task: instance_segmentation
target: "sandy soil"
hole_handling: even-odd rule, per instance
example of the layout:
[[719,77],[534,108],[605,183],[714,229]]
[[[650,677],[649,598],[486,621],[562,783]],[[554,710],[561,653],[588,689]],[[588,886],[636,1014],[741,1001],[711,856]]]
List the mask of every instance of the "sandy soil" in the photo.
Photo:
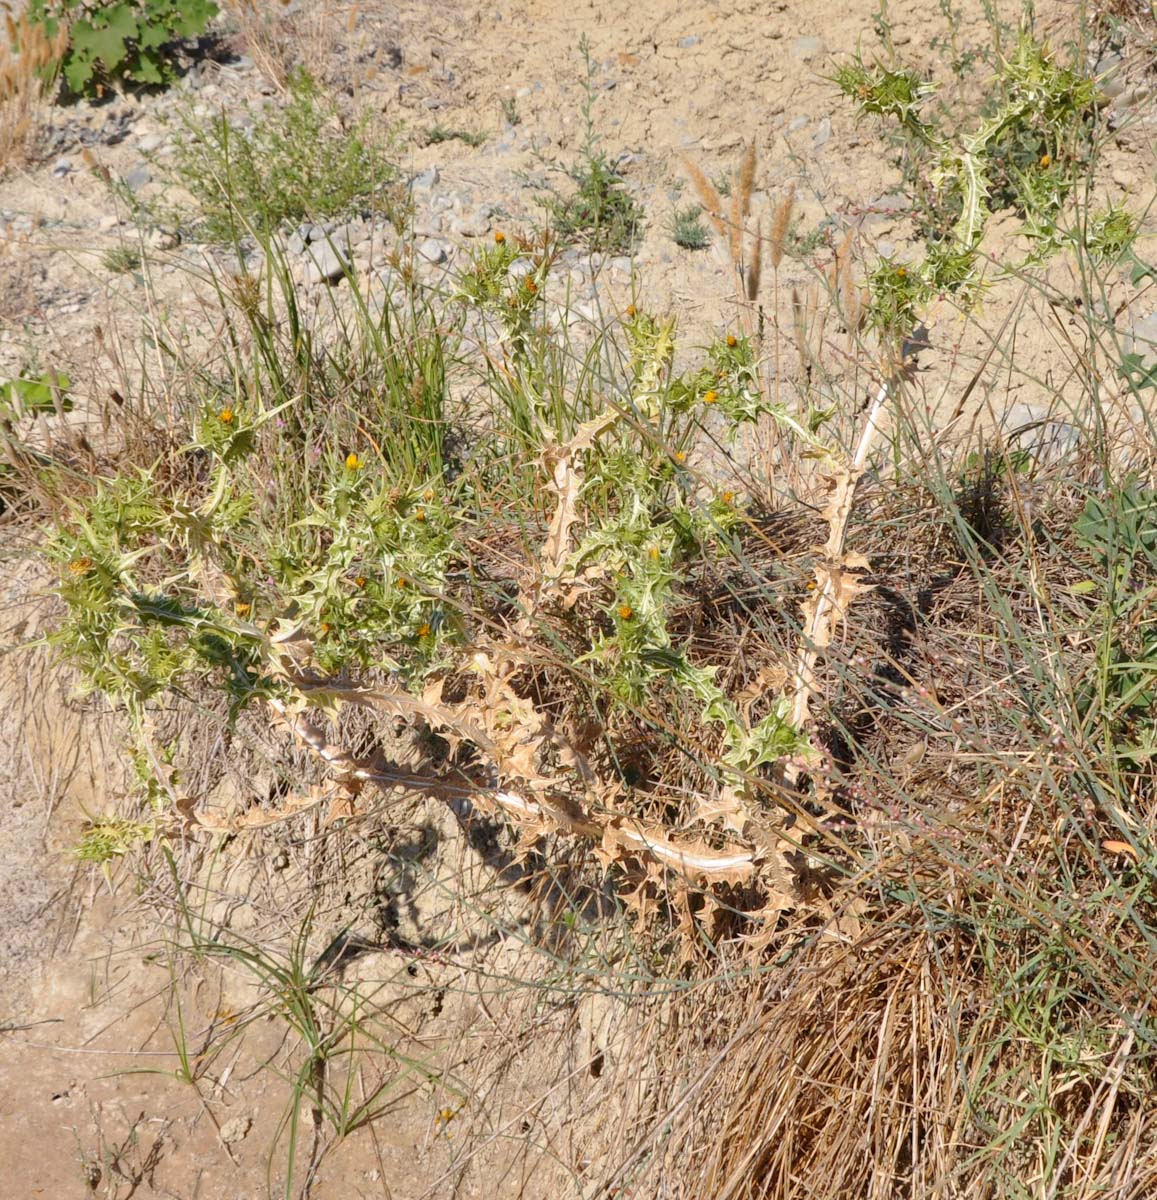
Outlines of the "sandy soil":
[[[131,741],[122,723],[96,700],[78,701],[36,641],[52,616],[43,579],[14,547],[4,554],[0,679],[0,1163],[7,1197],[147,1196],[230,1200],[308,1188],[313,1197],[575,1197],[593,1195],[591,1152],[616,1118],[598,1015],[549,994],[537,1006],[500,985],[541,951],[529,944],[536,902],[519,893],[497,902],[504,865],[441,805],[417,803],[351,835],[283,847],[271,836],[184,850],[175,868],[221,940],[239,946],[249,929],[273,927],[287,940],[306,884],[326,880],[329,909],[315,918],[321,946],[348,924],[374,944],[345,954],[332,980],[372,995],[390,1022],[392,1055],[367,1055],[353,1083],[357,1099],[388,1083],[378,1119],[325,1144],[320,1168],[311,1175],[312,1128],[307,1111],[295,1155],[290,1154],[285,1073],[302,1063],[290,1022],[268,1005],[256,1011],[254,982],[236,960],[173,958],[174,929],[157,926],[158,901],[173,902],[173,874],[158,853],[151,885],[137,895],[123,873],[89,874],[69,856],[87,814],[110,812],[132,786]],[[607,280],[615,296],[645,295],[650,308],[673,308],[693,341],[733,320],[731,274],[719,253],[679,251],[666,231],[670,210],[688,199],[680,155],[690,155],[713,177],[732,169],[746,140],[761,148],[757,210],[796,187],[801,234],[826,221],[858,230],[863,256],[884,243],[902,256],[916,251],[907,222],[888,202],[900,179],[872,131],[857,124],[827,78],[834,57],[870,44],[876,0],[830,5],[807,0],[726,0],[691,6],[668,0],[499,0],[289,7],[312,61],[388,122],[413,131],[435,123],[487,133],[484,146],[406,144],[407,171],[439,170],[437,190],[465,211],[488,205],[493,228],[539,219],[532,181],[551,157],[569,160],[581,138],[579,37],[587,35],[598,67],[597,127],[649,217],[636,261]],[[59,366],[75,379],[82,424],[120,379],[166,368],[140,341],[142,321],[186,325],[193,339],[210,335],[203,299],[171,263],[195,261],[196,247],[156,250],[148,277],[103,270],[101,255],[136,236],[105,184],[83,163],[83,149],[116,176],[141,164],[143,139],[163,137],[167,99],[147,96],[54,114],[62,139],[53,158],[0,184],[0,379],[34,364]],[[1053,313],[1024,323],[1034,378],[979,388],[967,416],[997,422],[1011,408],[1046,404],[1067,387],[1070,352]],[[936,413],[963,391],[987,345],[943,317],[924,365],[924,402]],[[1109,151],[1099,189],[1143,207],[1153,196],[1153,119],[1142,115]],[[892,0],[893,41],[917,67],[937,64],[927,0]],[[207,65],[200,104],[232,104],[266,90],[259,69]],[[382,845],[411,845],[412,877],[384,882],[374,874]],[[996,330],[1013,305],[1038,302],[998,286],[988,300],[985,328]],[[1143,286],[1120,295],[1122,327],[1145,318],[1154,305]],[[961,39],[985,37],[979,0],[963,0]],[[813,265],[788,259],[779,292],[808,285]],[[432,957],[420,949],[455,928],[473,942]],[[214,785],[226,790],[267,787],[267,781],[226,774]],[[505,126],[502,102],[513,101],[521,123]]]

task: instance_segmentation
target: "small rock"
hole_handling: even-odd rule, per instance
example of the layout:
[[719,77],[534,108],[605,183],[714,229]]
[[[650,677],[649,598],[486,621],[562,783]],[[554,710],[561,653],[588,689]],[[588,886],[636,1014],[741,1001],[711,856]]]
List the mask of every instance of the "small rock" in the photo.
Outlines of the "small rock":
[[447,262],[449,255],[449,248],[445,243],[429,236],[423,240],[417,247],[417,252],[420,257],[430,264],[438,265]]
[[437,167],[430,167],[415,175],[410,182],[410,191],[412,195],[429,194],[439,181],[440,175]]
[[826,52],[826,45],[820,37],[806,35],[797,38],[791,47],[789,52],[797,61],[808,62]]
[[532,274],[535,269],[533,262],[529,259],[525,258],[518,258],[511,262],[507,270],[508,276],[516,280],[520,280]]
[[813,145],[817,150],[822,148],[830,139],[832,132],[832,127],[830,118],[824,117],[812,138]]
[[473,213],[454,218],[450,226],[450,232],[458,236],[472,238],[481,237],[489,232],[491,223],[489,216],[485,211],[480,210]]
[[247,1135],[252,1125],[252,1118],[245,1116],[239,1116],[226,1121],[220,1128],[220,1139],[226,1145],[232,1145],[243,1141]]
[[415,235],[419,237],[430,237],[443,231],[443,217],[439,214],[433,214],[416,220],[413,227]]
[[150,153],[160,148],[164,142],[163,136],[158,134],[148,134],[139,138],[137,142],[137,149],[142,153]]
[[618,256],[610,259],[607,265],[613,274],[617,274],[629,278],[632,272],[632,260],[627,256]]
[[1130,330],[1123,340],[1122,348],[1126,354],[1139,354],[1143,360],[1150,362],[1157,358],[1157,311],[1146,315],[1133,322]]
[[1080,440],[1080,431],[1077,426],[1059,417],[1047,407],[1025,403],[1016,403],[1007,410],[1001,423],[1006,440],[1013,448],[1025,451],[1038,461],[1055,462],[1062,459],[1075,449]]
[[324,281],[329,284],[336,284],[344,277],[350,266],[349,260],[339,248],[327,242],[311,244],[307,252],[307,261],[303,278],[308,285]]
[[697,35],[689,35],[679,39],[677,44],[680,49],[689,49],[701,43],[702,38]]
[[151,230],[148,236],[147,243],[151,249],[162,251],[172,250],[179,246],[181,239],[178,231],[170,227],[164,227],[158,226]]
[[808,118],[805,116],[800,116],[793,119],[788,126],[788,132],[796,132],[804,128],[808,123]]
[[299,231],[295,230],[287,240],[287,248],[290,254],[297,255],[301,255],[305,252],[306,242]]
[[144,163],[139,163],[133,167],[123,176],[123,180],[127,187],[134,193],[140,190],[151,182],[152,178],[151,172]]
[[73,168],[71,160],[67,158],[59,158],[52,168],[52,175],[57,178],[63,178],[72,172]]

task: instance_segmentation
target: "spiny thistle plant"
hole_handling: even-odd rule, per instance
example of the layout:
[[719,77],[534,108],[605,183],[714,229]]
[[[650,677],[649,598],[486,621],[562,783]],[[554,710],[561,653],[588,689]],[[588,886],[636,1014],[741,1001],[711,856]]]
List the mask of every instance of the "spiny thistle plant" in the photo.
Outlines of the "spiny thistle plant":
[[936,295],[953,292],[966,301],[978,283],[981,241],[992,210],[1011,206],[1022,218],[1022,233],[1034,243],[1033,261],[1059,248],[1064,239],[1057,229],[1062,210],[1087,158],[1097,94],[1094,78],[1062,64],[1024,28],[1011,55],[1001,61],[992,85],[995,107],[972,128],[951,130],[927,112],[937,85],[904,68],[867,63],[859,55],[836,71],[833,80],[862,114],[895,123],[904,144],[904,173],[918,190],[918,209],[925,214],[926,254],[920,264],[879,263],[872,273],[869,321],[897,347]]

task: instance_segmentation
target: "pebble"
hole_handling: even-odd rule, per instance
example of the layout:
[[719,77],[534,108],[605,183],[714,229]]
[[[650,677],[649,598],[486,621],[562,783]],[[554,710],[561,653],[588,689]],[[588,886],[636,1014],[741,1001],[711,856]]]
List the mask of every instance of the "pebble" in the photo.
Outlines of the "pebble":
[[415,175],[410,182],[410,191],[412,195],[428,194],[437,184],[440,178],[440,173],[436,167],[430,167]]
[[524,258],[519,258],[511,262],[508,268],[508,276],[516,280],[520,280],[533,273],[535,268],[533,263],[530,259]]
[[350,265],[349,258],[337,247],[327,242],[311,245],[308,250],[304,278],[307,285],[324,281],[329,284],[336,284],[343,278]]
[[427,237],[417,246],[417,253],[422,259],[431,264],[437,265],[447,262],[450,248],[443,242],[431,237]]
[[696,35],[689,35],[679,39],[677,44],[680,49],[689,49],[699,44],[702,40],[700,36]]
[[148,134],[139,138],[137,142],[137,148],[140,153],[149,153],[155,151],[161,147],[164,142],[164,137],[159,134]]
[[797,38],[791,47],[789,52],[793,58],[799,61],[808,62],[826,52],[826,46],[822,39],[816,36],[803,35]]
[[179,246],[181,239],[178,231],[172,228],[158,226],[150,231],[147,240],[149,247],[155,250],[164,251],[172,250]]
[[788,132],[796,132],[804,128],[808,123],[809,118],[805,116],[800,116],[793,119],[788,126]]
[[1001,425],[1006,438],[1015,449],[1026,451],[1040,462],[1060,461],[1075,448],[1080,439],[1080,430],[1073,424],[1060,418],[1050,408],[1029,403],[1016,403],[1005,412]]
[[152,178],[151,172],[145,164],[139,162],[123,175],[123,181],[131,191],[137,192],[151,182]]
[[454,218],[450,225],[450,232],[455,235],[470,238],[482,237],[489,232],[491,224],[489,214],[483,210],[479,210],[473,213]]
[[822,148],[830,139],[832,132],[832,127],[830,118],[824,117],[812,138],[814,148],[818,150]]
[[52,175],[57,178],[63,178],[72,172],[73,168],[71,160],[67,158],[59,158],[52,168]]

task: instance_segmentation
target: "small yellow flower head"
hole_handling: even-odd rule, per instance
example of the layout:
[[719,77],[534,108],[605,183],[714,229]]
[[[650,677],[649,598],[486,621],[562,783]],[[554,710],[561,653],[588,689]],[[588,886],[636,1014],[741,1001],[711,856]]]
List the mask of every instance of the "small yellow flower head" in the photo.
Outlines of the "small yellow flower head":
[[1047,169],[1051,164],[1051,157],[1047,152],[1041,156],[1039,161],[1041,167]]
[[532,278],[527,277],[525,281],[525,288],[528,293],[532,295],[536,294],[538,290],[538,285]]
[[704,404],[711,405],[715,404],[718,398],[717,393],[713,390],[709,390],[704,394],[703,399]]
[[737,347],[738,341],[734,334],[728,334],[726,338],[726,343],[729,348]]
[[234,410],[228,406],[219,411],[218,417],[221,424],[228,425],[234,422],[235,416]]
[[322,622],[320,626],[320,632],[324,635],[328,635],[332,631],[333,627],[329,622]]
[[247,602],[240,601],[235,603],[234,610],[236,615],[243,618],[248,616],[251,611],[251,605]]
[[629,319],[633,319],[637,314],[637,310],[635,304],[629,304],[626,309],[626,314]]
[[431,503],[435,498],[435,493],[432,488],[426,490],[423,494],[423,500],[427,503]]
[[68,564],[68,570],[72,573],[79,576],[88,575],[94,569],[95,563],[90,557],[84,556],[71,560]]
[[359,575],[355,578],[354,583],[356,587],[360,589],[365,588],[367,581],[364,576]]
[[428,623],[424,623],[417,628],[417,635],[421,638],[425,638],[430,636],[431,632],[431,625]]
[[399,576],[397,580],[397,587],[403,589],[409,586],[409,582],[406,576]]
[[905,267],[902,266],[897,269],[897,277],[901,280],[906,279],[907,275],[907,271]]
[[359,471],[364,465],[364,460],[353,451],[346,456],[345,463],[346,468],[351,471]]
[[682,451],[674,451],[673,457],[676,463],[683,464],[686,459],[686,454]]
[[732,491],[724,491],[722,494],[722,499],[724,504],[731,505],[735,499],[735,493]]
[[618,607],[618,614],[621,619],[625,621],[630,620],[634,614],[633,608],[628,604],[624,603]]
[[425,523],[427,519],[427,515],[424,508],[418,508],[415,513],[415,519],[420,523]]
[[660,557],[660,551],[658,547],[651,547],[648,552],[649,558],[653,561],[658,561]]
[[506,240],[506,235],[502,230],[494,232],[494,240],[497,245],[503,245]]

